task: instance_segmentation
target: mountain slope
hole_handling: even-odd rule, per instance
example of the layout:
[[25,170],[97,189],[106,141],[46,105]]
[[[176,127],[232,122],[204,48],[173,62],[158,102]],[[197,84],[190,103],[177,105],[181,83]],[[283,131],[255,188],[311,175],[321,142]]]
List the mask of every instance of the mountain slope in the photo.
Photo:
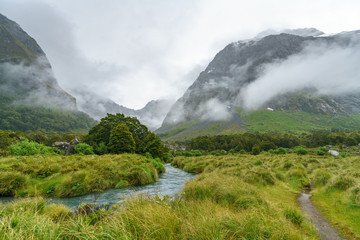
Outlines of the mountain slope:
[[110,99],[103,97],[89,91],[81,90],[74,90],[70,93],[77,97],[77,103],[80,110],[88,114],[95,119],[99,120],[107,115],[107,113],[114,114],[121,113],[127,116],[137,117],[142,123],[152,130],[155,130],[161,126],[161,124],[174,101],[168,100],[155,100],[151,101],[145,106],[141,109],[136,110],[125,107],[116,103]]
[[[58,84],[52,71],[50,63],[47,59],[45,54],[35,40],[22,30],[19,25],[0,14],[0,108],[1,112],[0,129],[18,130],[25,131],[66,132],[72,130],[79,130],[84,131],[90,127],[95,123],[93,119],[77,110],[76,99],[71,95],[63,90]],[[55,124],[52,127],[50,123]]]
[[[244,117],[239,115],[237,109],[249,110],[247,114],[251,116],[253,110],[270,108],[289,113],[296,112],[303,112],[318,115],[325,115],[330,118],[340,116],[349,117],[355,113],[359,113],[359,105],[360,99],[356,91],[351,93],[331,94],[322,92],[311,84],[300,85],[297,81],[292,83],[292,76],[281,76],[281,72],[275,76],[285,78],[285,84],[289,89],[285,88],[273,95],[267,93],[283,87],[275,84],[277,79],[272,79],[274,84],[268,83],[267,92],[263,93],[272,96],[255,106],[250,105],[246,94],[248,89],[256,83],[262,84],[264,76],[269,78],[268,70],[277,67],[281,70],[287,71],[279,67],[298,58],[316,58],[336,49],[343,49],[354,48],[359,50],[359,31],[347,32],[331,36],[321,36],[321,32],[312,29],[304,31],[292,31],[292,33],[301,33],[300,35],[288,34],[284,33],[260,37],[250,40],[231,43],[219,52],[180,99],[176,102],[167,115],[161,127],[157,132],[164,136],[171,137],[186,132],[192,135],[207,134],[216,124],[221,123],[223,131],[232,132],[232,127],[236,125],[235,131],[247,131]],[[339,82],[346,82],[346,74],[337,77]],[[200,128],[204,130],[196,134],[191,134],[190,128],[195,131]],[[288,85],[298,86],[291,90]],[[308,36],[312,31],[316,36]],[[319,80],[315,78],[310,81],[315,82]],[[312,71],[311,67],[304,71]],[[302,74],[306,75],[303,71],[296,74]],[[311,127],[304,127],[303,129],[311,129]],[[271,130],[270,126],[267,130]]]

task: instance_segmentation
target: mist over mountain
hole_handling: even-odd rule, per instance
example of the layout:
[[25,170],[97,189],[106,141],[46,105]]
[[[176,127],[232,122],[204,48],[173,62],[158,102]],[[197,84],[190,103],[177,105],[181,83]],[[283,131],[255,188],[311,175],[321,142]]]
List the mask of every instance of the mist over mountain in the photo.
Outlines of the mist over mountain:
[[41,105],[56,106],[71,110],[76,110],[76,99],[61,88],[58,84],[54,76],[49,62],[45,54],[36,41],[23,31],[19,25],[0,14],[0,91],[2,96],[12,99],[12,103],[19,103],[31,105]]
[[137,117],[140,121],[150,129],[155,130],[160,127],[164,119],[170,108],[174,102],[173,100],[153,100],[146,104],[143,108],[136,110],[125,107],[116,103],[110,99],[105,97],[100,96],[94,93],[89,90],[71,90],[72,95],[76,96],[78,108],[82,111],[88,114],[95,119],[99,120],[107,115],[107,113],[113,114],[117,113],[121,113],[127,116]]
[[298,112],[303,112],[326,115],[332,117],[336,117],[340,115],[348,116],[353,113],[359,113],[360,91],[360,57],[358,53],[360,49],[360,31],[344,32],[332,35],[327,35],[316,29],[303,29],[287,30],[283,33],[263,32],[253,39],[235,42],[228,45],[221,51],[214,58],[180,99],[171,108],[158,132],[162,133],[171,130],[174,126],[193,121],[200,121],[201,125],[219,121],[230,122],[240,125],[244,125],[244,119],[240,119],[237,109],[248,111],[271,108],[277,111]]
[[11,130],[18,130],[26,132],[34,132],[38,131],[50,133],[58,133],[72,131],[86,131],[96,122],[83,112],[78,111],[75,98],[60,87],[54,76],[51,65],[43,51],[34,39],[21,29],[19,25],[0,14],[0,129]]

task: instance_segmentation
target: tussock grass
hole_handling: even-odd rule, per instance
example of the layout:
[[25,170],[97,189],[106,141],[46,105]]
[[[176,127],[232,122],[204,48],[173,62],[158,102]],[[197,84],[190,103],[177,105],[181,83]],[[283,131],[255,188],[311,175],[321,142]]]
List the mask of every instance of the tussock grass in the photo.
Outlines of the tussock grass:
[[28,157],[8,157],[0,159],[0,196],[36,196],[34,195],[61,197],[77,196],[96,191],[102,191],[109,188],[122,187],[134,185],[144,185],[158,180],[158,172],[164,172],[164,167],[160,159],[151,159],[135,154],[123,154],[121,155],[85,156],[78,155],[66,156],[50,156],[40,155]]
[[[360,156],[341,157],[288,154],[284,155],[270,155],[266,153],[256,156],[243,154],[228,156],[179,157],[174,158],[173,164],[187,170],[191,170],[198,166],[197,172],[206,172],[186,186],[192,186],[197,181],[203,181],[195,191],[191,191],[189,195],[194,196],[212,198],[218,204],[234,209],[234,195],[236,191],[228,181],[224,186],[229,186],[230,194],[214,183],[203,180],[204,176],[210,175],[206,179],[214,179],[218,183],[226,175],[236,177],[229,182],[235,182],[247,189],[254,188],[254,193],[249,195],[243,193],[243,199],[235,199],[237,203],[245,209],[250,208],[261,209],[266,205],[272,206],[277,201],[281,202],[279,210],[286,219],[299,227],[306,223],[305,219],[301,214],[301,210],[297,207],[296,194],[300,189],[310,187],[312,178],[316,188],[312,193],[314,202],[338,231],[347,238],[354,239],[360,238]],[[218,198],[219,194],[224,198]]]
[[[185,183],[183,194],[173,199],[142,195],[127,199],[111,210],[102,210],[88,215],[84,214],[74,215],[66,206],[54,204],[46,205],[45,199],[21,200],[0,206],[0,232],[3,239],[319,239],[315,229],[303,214],[297,203],[298,191],[309,185],[311,177],[315,184],[313,200],[333,225],[348,239],[360,238],[360,210],[359,205],[360,187],[358,170],[360,162],[358,157],[337,158],[330,156],[303,156],[295,154],[277,155],[264,154],[256,155],[239,154],[235,155],[219,156],[175,157],[172,163],[190,172],[200,173],[195,179]],[[151,176],[156,179],[156,174],[140,166],[130,166],[119,171],[120,175],[134,171],[142,176],[138,178],[140,183]],[[90,186],[89,180],[83,175],[85,171],[77,161],[79,169],[76,176]],[[48,186],[59,180],[60,172],[48,175]],[[87,166],[97,167],[97,163],[85,158]],[[127,163],[131,161],[131,154],[119,157]],[[105,178],[91,183],[95,186],[102,181],[109,181]],[[124,186],[128,182],[122,182],[119,186]]]

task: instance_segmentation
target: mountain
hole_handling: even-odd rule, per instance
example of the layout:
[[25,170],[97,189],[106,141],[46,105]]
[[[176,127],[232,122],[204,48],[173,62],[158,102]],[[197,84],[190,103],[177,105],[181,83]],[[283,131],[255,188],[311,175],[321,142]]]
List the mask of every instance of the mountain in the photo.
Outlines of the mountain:
[[[27,131],[64,132],[72,130],[86,130],[94,124],[94,120],[85,114],[77,110],[76,99],[71,95],[62,89],[55,78],[50,64],[44,52],[33,38],[28,35],[19,25],[0,14],[0,117],[0,129],[5,129]],[[50,126],[52,122],[54,126]]]
[[[157,133],[167,139],[182,139],[204,134],[220,134],[247,131],[256,125],[252,116],[262,111],[268,111],[264,114],[269,116],[269,111],[288,116],[285,121],[296,122],[297,125],[303,123],[301,130],[307,130],[321,128],[333,128],[335,124],[307,124],[312,119],[294,119],[293,113],[311,114],[315,119],[322,119],[325,115],[330,123],[340,116],[345,118],[345,122],[353,120],[352,115],[359,113],[360,104],[359,89],[343,90],[330,89],[330,84],[326,83],[326,78],[332,78],[332,84],[337,81],[345,84],[347,77],[355,78],[345,71],[335,76],[329,76],[325,74],[334,65],[328,65],[326,56],[342,57],[334,53],[352,52],[360,50],[360,31],[346,32],[334,35],[328,36],[315,29],[300,29],[298,30],[285,30],[289,33],[278,33],[271,35],[264,32],[253,39],[231,43],[219,52],[180,99],[173,105]],[[267,131],[273,130],[264,118],[263,123],[270,128],[263,127],[262,130]],[[356,129],[360,124],[349,124]],[[346,129],[348,125],[344,123],[340,126]],[[295,129],[283,127],[285,131]],[[262,96],[257,89],[263,90]],[[308,66],[306,68],[299,70],[303,66]],[[278,122],[285,126],[285,122]],[[316,81],[322,84],[315,85]],[[360,61],[356,57],[354,61]],[[323,70],[324,74],[318,74]]]
[[136,110],[125,107],[116,103],[110,99],[97,95],[97,94],[87,90],[74,90],[70,92],[77,98],[77,103],[80,110],[88,114],[95,119],[99,120],[107,115],[107,113],[115,114],[116,113],[121,113],[127,116],[137,117],[139,120],[151,130],[155,130],[161,126],[161,124],[173,103],[173,100],[154,100],[149,102],[141,109]]

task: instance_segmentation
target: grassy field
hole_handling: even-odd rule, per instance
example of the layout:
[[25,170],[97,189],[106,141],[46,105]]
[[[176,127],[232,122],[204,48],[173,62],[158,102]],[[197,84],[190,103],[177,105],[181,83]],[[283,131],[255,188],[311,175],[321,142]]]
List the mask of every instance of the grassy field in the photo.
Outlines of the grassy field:
[[310,184],[310,179],[313,179],[315,187],[311,194],[313,195],[312,200],[319,209],[338,232],[348,239],[360,239],[360,157],[356,156],[352,156],[343,158],[339,157],[309,155],[301,156],[293,154],[279,155],[272,155],[267,153],[256,156],[243,155],[227,156],[179,157],[175,158],[173,163],[187,171],[197,173],[215,174],[238,176],[242,180],[253,185],[256,185],[258,190],[269,193],[265,199],[267,200],[272,199],[277,196],[279,202],[284,202],[284,198],[290,199],[296,210],[301,211],[295,206],[298,190],[303,188]]
[[39,155],[22,157],[16,156],[0,158],[0,196],[7,196],[28,197],[37,195],[50,197],[65,197],[82,195],[96,191],[101,191],[110,188],[118,188],[135,185],[144,185],[156,181],[160,172],[164,171],[164,167],[162,163],[159,159],[149,159],[143,156],[134,154],[123,154],[121,155],[85,156],[80,155],[62,156],[53,156]]
[[298,206],[297,198],[300,190],[310,185],[311,178],[315,184],[313,201],[344,238],[351,239],[359,239],[360,199],[360,158],[355,156],[346,158],[327,156],[305,155],[301,156],[293,154],[277,155],[263,153],[256,156],[244,154],[218,156],[178,157],[173,158],[173,164],[189,172],[200,173],[197,177],[185,184],[183,193],[176,198],[140,196],[128,199],[110,210],[101,210],[86,215],[81,210],[74,214],[64,205],[46,204],[45,199],[21,200],[0,206],[0,235],[4,239],[319,239],[317,232]]

